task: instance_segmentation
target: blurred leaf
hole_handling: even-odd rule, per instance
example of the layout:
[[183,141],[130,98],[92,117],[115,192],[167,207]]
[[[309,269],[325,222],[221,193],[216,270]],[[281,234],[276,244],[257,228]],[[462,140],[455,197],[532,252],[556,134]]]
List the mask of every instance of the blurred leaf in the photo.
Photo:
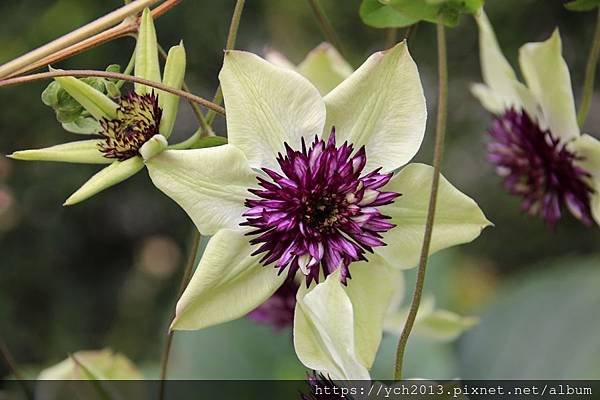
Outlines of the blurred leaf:
[[600,6],[600,0],[575,0],[577,1],[572,1],[564,5],[568,10],[575,11],[589,11],[599,6]]
[[600,258],[590,259],[568,260],[553,265],[544,265],[534,271],[515,277],[498,295],[497,302],[486,311],[479,325],[464,336],[461,343],[462,377],[468,379],[600,379],[600,343],[597,338],[600,327],[600,319],[594,318],[600,306]]
[[360,7],[359,13],[363,21],[367,25],[378,28],[397,27],[403,27],[411,25],[418,21],[416,19],[412,18],[400,12],[390,5],[383,4],[378,0],[363,0],[363,1]]
[[219,136],[208,136],[210,137],[205,137],[198,140],[192,148],[206,148],[219,146],[227,144],[227,139],[223,137]]
[[414,24],[419,21],[425,21],[435,23],[441,18],[442,22],[447,26],[453,27],[457,25],[461,14],[467,13],[471,14],[477,11],[483,4],[484,0],[363,0],[360,10],[361,17],[366,24],[378,27],[403,27]]
[[463,333],[477,324],[478,319],[473,317],[464,317],[450,311],[444,310],[435,310],[429,315],[422,319],[415,327],[415,333],[437,340],[447,341],[451,341],[455,339]]

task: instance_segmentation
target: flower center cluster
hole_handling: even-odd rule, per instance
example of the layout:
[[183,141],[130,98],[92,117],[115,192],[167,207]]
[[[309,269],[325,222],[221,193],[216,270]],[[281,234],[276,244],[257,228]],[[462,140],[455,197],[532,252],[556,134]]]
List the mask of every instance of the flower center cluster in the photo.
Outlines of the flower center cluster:
[[593,191],[588,182],[591,174],[576,164],[583,159],[568,149],[565,143],[553,136],[549,130],[544,130],[524,111],[518,111],[511,109],[494,119],[489,132],[492,138],[488,145],[488,160],[494,164],[499,175],[503,177],[505,185],[511,194],[523,197],[522,209],[530,215],[542,217],[553,227],[562,215],[562,209],[566,206],[574,216],[590,226],[593,222],[590,205],[590,198]]
[[251,209],[243,215],[248,218],[242,225],[257,228],[248,234],[257,236],[251,240],[251,244],[261,244],[254,254],[265,253],[261,260],[264,266],[275,262],[281,273],[286,267],[292,277],[299,268],[307,278],[307,284],[319,280],[320,271],[326,276],[341,268],[341,281],[345,283],[350,274],[348,267],[353,261],[366,260],[365,251],[372,252],[374,247],[385,245],[380,234],[394,227],[387,216],[381,214],[377,207],[392,203],[399,194],[380,190],[391,178],[392,174],[381,174],[378,169],[362,176],[362,171],[366,163],[366,153],[364,147],[355,152],[352,145],[345,143],[337,148],[335,141],[335,131],[326,142],[316,138],[308,150],[304,142],[300,151],[294,150],[286,144],[286,153],[276,158],[282,173],[263,168],[269,179],[258,177],[260,189],[250,189],[259,198],[246,200],[246,206]]
[[158,98],[154,93],[143,95],[132,92],[121,98],[119,106],[117,110],[117,118],[110,120],[104,119],[100,121],[102,128],[100,134],[105,140],[100,145],[100,150],[106,158],[113,158],[122,161],[138,155],[139,150],[150,138],[159,133],[159,126],[162,115],[162,111],[158,104]]

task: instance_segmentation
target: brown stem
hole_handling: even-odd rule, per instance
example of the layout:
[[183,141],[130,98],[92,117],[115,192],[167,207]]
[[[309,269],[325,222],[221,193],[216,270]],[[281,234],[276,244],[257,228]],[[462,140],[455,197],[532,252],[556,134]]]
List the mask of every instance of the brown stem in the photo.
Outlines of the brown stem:
[[317,20],[322,31],[325,37],[339,52],[343,54],[343,51],[341,47],[341,44],[335,30],[327,17],[319,1],[320,0],[307,0],[312,10],[314,15]]
[[40,60],[92,36],[119,23],[128,17],[136,14],[145,8],[157,2],[159,0],[137,0],[98,19],[32,51],[5,64],[0,67],[0,78],[6,77]]
[[[7,77],[12,77],[24,74],[69,58],[88,50],[122,37],[135,35],[139,28],[140,22],[140,18],[130,16],[123,20],[120,24],[79,42],[65,48],[26,66],[6,76]],[[169,10],[181,2],[181,0],[167,0],[152,10],[153,19],[156,19],[163,15]]]
[[[236,3],[231,20],[225,48],[227,50],[232,50],[235,46],[237,35],[242,14],[245,3],[245,0],[238,0]],[[220,104],[223,100],[222,91],[220,84],[216,91],[212,101],[216,104]],[[209,111],[206,116],[206,120],[210,126],[214,120],[215,113],[211,111]]]
[[58,77],[70,76],[75,77],[100,77],[112,79],[124,80],[141,84],[155,88],[166,92],[171,93],[201,105],[222,115],[225,115],[225,109],[222,107],[198,96],[188,93],[182,90],[177,90],[166,85],[137,77],[115,72],[88,70],[68,70],[64,71],[60,70],[22,76],[0,80],[0,87],[3,87]]

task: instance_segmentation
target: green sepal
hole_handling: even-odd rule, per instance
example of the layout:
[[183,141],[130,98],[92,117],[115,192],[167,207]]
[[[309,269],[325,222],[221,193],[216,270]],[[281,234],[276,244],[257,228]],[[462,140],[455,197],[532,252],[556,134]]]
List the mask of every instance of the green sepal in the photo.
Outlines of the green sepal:
[[101,130],[101,126],[97,120],[90,116],[81,116],[74,121],[62,123],[62,127],[67,131],[72,133],[81,134],[96,134]]
[[[169,51],[166,62],[164,71],[163,84],[176,89],[181,89],[184,81],[186,66],[186,53],[182,42],[178,45],[172,47]],[[169,93],[160,90],[158,96],[159,104],[163,111],[159,127],[159,131],[166,139],[171,135],[175,122],[180,101],[179,96]]]
[[144,166],[143,158],[136,156],[124,161],[115,161],[110,165],[101,170],[93,176],[79,189],[68,198],[63,205],[68,206],[76,204],[85,200],[104,190],[129,178],[141,170]]
[[[141,20],[135,53],[135,76],[141,78],[149,80],[157,83],[161,83],[160,69],[158,57],[158,52],[157,37],[155,28],[150,10],[146,8],[143,13]],[[135,92],[141,95],[151,93],[153,89],[144,85],[135,83]]]
[[99,151],[98,146],[102,141],[97,139],[93,139],[66,143],[40,149],[27,150],[17,151],[7,157],[15,159],[30,161],[50,161],[76,163],[97,164],[107,164],[112,161],[104,157],[102,153]]
[[103,93],[89,84],[73,77],[57,77],[55,79],[66,92],[86,110],[95,118],[99,120],[103,118],[110,119],[115,119],[117,115],[116,111],[119,107],[116,103]]
[[571,11],[576,11],[581,12],[594,10],[593,9],[600,6],[600,0],[576,0],[565,4],[564,5],[565,8]]

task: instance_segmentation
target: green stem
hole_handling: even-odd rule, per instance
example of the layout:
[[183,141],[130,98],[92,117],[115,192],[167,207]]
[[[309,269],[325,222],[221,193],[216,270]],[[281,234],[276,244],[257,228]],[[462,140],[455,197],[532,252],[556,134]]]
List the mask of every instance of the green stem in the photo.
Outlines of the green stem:
[[0,80],[0,87],[3,87],[58,77],[70,76],[75,77],[100,77],[113,79],[130,81],[152,87],[184,98],[195,103],[199,104],[220,114],[225,116],[225,109],[220,106],[200,97],[184,91],[173,88],[163,84],[133,76],[120,73],[103,71],[87,70],[57,70],[48,72],[33,74]]
[[[238,31],[244,6],[245,4],[245,0],[237,0],[233,13],[230,25],[225,49],[230,50],[234,49],[237,38]],[[213,97],[213,103],[217,104],[221,104],[223,100],[222,90],[220,85],[219,85]],[[206,119],[209,125],[213,125],[212,124],[216,115],[215,113],[209,110],[206,116]]]
[[[131,75],[132,72],[135,66],[135,49],[134,49],[131,56],[129,61],[124,71],[123,70],[123,74],[127,75]],[[125,83],[125,81],[124,80],[119,80],[116,84],[116,85],[120,90]]]
[[[194,231],[190,243],[191,243],[189,252],[179,289],[177,298],[181,297],[192,276],[196,257],[199,247],[201,236],[198,230],[194,227]],[[163,400],[165,395],[166,383],[170,354],[173,339],[174,331],[169,328],[162,354],[159,387],[159,400]],[[172,316],[173,321],[175,317],[175,310]]]
[[397,42],[398,30],[398,28],[393,27],[391,28],[387,28],[385,32],[386,32],[386,43],[385,47],[389,49],[393,47]]
[[581,102],[579,111],[577,115],[578,124],[582,129],[589,111],[594,88],[595,73],[600,53],[600,8],[599,8],[596,21],[596,26],[592,45],[590,50],[586,67],[585,77]]
[[407,343],[417,315],[421,300],[425,279],[426,270],[434,223],[441,164],[443,157],[447,111],[447,92],[448,88],[446,39],[444,25],[438,21],[437,28],[438,58],[438,76],[439,84],[436,135],[433,165],[433,175],[423,242],[418,268],[415,288],[412,299],[409,313],[399,340],[396,355],[396,363],[394,376],[396,380],[401,380],[404,355]]
[[341,44],[335,30],[326,15],[319,1],[320,0],[307,0],[312,10],[314,15],[317,20],[322,31],[326,39],[343,55]]
[[0,338],[0,354],[4,360],[6,365],[13,376],[18,383],[21,388],[27,399],[33,400],[33,396],[22,375],[19,371],[19,369],[14,359],[5,342]]
[[409,41],[416,33],[418,26],[418,22],[407,27],[404,34],[404,38],[403,40]]

